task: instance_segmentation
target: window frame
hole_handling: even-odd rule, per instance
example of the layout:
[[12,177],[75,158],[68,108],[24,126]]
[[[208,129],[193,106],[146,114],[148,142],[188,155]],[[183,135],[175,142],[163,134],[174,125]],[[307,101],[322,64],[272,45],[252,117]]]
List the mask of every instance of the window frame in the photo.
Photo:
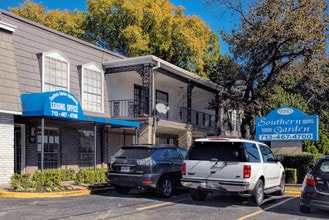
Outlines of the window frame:
[[[78,148],[78,165],[79,169],[86,168],[91,168],[93,167],[95,163],[94,159],[95,151],[94,147],[95,135],[94,131],[90,130],[78,130],[78,137],[79,141]],[[87,145],[83,145],[84,142],[85,144],[87,139],[88,140],[88,144]],[[91,158],[89,161],[88,158]]]
[[[61,149],[60,140],[61,138],[59,129],[55,127],[45,127],[44,130],[44,136],[43,134],[44,141],[43,152],[42,149],[42,136],[41,132],[42,128],[38,126],[37,145],[37,152],[38,158],[37,162],[38,166],[38,169],[42,169],[40,168],[43,167],[43,170],[52,169],[56,169],[60,168],[61,160]],[[42,152],[43,154],[43,166],[41,166],[41,162]],[[52,160],[48,158],[53,158],[53,160]]]
[[[50,82],[46,82],[46,75],[45,71],[46,57],[47,57],[63,62],[67,64],[67,75],[66,73],[67,80],[66,84],[67,82],[66,88],[61,89],[63,90],[70,91],[70,63],[69,61],[64,54],[57,50],[54,50],[50,51],[42,53],[42,92],[54,91],[56,90],[46,90],[46,83],[47,85],[51,85],[51,83]],[[61,87],[63,86],[59,86],[57,87]]]
[[[83,110],[89,111],[91,112],[104,113],[104,72],[102,68],[96,64],[94,63],[88,63],[83,65],[82,64],[81,77],[81,88],[82,106]],[[86,106],[86,102],[85,98],[87,94],[92,94],[90,93],[86,93],[85,90],[85,79],[86,69],[96,72],[98,72],[101,78],[101,86],[100,90],[101,92],[100,97],[101,101],[100,106],[100,110],[97,110],[91,109]]]

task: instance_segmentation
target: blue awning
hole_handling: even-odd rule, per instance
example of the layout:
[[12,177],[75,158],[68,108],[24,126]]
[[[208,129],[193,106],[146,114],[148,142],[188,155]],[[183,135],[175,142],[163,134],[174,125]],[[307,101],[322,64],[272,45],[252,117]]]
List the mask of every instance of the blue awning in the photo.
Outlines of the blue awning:
[[121,120],[109,118],[97,117],[93,117],[84,115],[81,105],[77,98],[72,94],[66,91],[62,91],[58,91],[39,93],[25,94],[21,95],[21,99],[23,108],[23,112],[22,116],[31,117],[50,117],[68,119],[83,121],[93,122],[97,123],[108,124],[114,127],[133,127],[140,128],[140,123],[135,121]]

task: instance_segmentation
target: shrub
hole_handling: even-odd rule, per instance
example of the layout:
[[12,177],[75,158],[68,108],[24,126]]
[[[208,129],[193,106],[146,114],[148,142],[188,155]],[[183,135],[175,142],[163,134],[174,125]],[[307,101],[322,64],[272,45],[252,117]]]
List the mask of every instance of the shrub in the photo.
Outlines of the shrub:
[[48,169],[50,170],[38,171],[32,175],[30,174],[14,174],[11,178],[11,186],[17,191],[59,191],[60,189],[61,182],[64,181],[72,180],[74,179],[74,175],[75,173],[73,169]]
[[76,174],[75,183],[78,184],[83,184],[81,183],[93,185],[94,184],[106,183],[105,174],[107,170],[106,168],[98,168],[95,170],[91,168],[86,168],[88,169],[80,169],[78,173]]
[[283,164],[285,168],[293,168],[297,169],[297,183],[302,183],[306,174],[309,170],[310,165],[314,163],[318,157],[317,155],[311,154],[300,154],[296,155],[279,155],[281,156],[285,157],[284,158]]
[[17,191],[24,191],[29,188],[34,187],[34,185],[31,179],[31,174],[19,174],[15,173],[11,178],[11,182],[10,183],[13,188]]
[[285,168],[285,181],[286,183],[295,184],[297,183],[297,169],[293,168]]
[[36,182],[38,187],[55,186],[59,186],[61,182],[61,174],[59,170],[55,170],[49,169],[51,170],[47,170],[41,171],[43,172],[38,171],[32,176],[32,180]]
[[69,181],[74,179],[75,177],[75,171],[72,169],[61,169],[59,170],[60,172],[61,180],[64,181]]

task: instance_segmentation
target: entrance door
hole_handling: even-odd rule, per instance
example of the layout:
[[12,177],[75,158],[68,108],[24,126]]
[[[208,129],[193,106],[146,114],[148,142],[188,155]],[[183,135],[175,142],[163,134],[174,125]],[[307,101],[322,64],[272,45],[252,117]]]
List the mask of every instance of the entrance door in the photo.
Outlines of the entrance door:
[[143,91],[143,87],[135,84],[134,87],[134,110],[135,116],[140,116],[144,114],[148,114],[149,108],[149,98],[148,89],[146,88],[145,87]]
[[15,125],[14,132],[14,172],[20,174],[26,173],[25,172],[25,126],[23,125]]
[[[59,134],[59,130],[56,128],[45,128],[44,131],[44,138],[43,159],[43,169],[58,169],[60,165],[60,150],[59,152],[60,147]],[[42,139],[41,130],[39,127],[38,138],[38,169],[42,169],[41,164],[42,158],[41,160],[42,154]]]

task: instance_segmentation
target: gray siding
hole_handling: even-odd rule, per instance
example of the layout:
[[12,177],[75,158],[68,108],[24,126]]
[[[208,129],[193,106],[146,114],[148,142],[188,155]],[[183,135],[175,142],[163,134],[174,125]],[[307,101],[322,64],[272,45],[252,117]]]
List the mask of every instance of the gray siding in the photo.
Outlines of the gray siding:
[[[13,35],[18,75],[21,93],[29,93],[42,92],[42,80],[41,57],[42,53],[57,50],[61,52],[67,58],[70,63],[70,93],[74,94],[79,100],[81,103],[81,66],[87,63],[93,62],[101,66],[104,61],[122,58],[121,56],[117,55],[112,52],[105,50],[83,41],[43,26],[12,14],[8,12],[1,11],[2,13],[0,16],[3,21],[12,25],[17,26],[16,32]],[[104,78],[104,114],[100,114],[91,112],[83,112],[87,115],[96,116],[110,117],[107,86],[106,80]]]
[[18,114],[20,114],[22,110],[21,106],[19,85],[18,83],[17,70],[16,66],[14,49],[13,34],[6,30],[0,28],[0,112],[12,112]]

